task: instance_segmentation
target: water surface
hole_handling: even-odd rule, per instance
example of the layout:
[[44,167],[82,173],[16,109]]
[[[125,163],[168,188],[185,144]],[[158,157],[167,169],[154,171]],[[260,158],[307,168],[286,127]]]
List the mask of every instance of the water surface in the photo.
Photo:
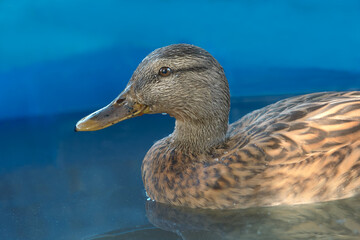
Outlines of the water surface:
[[[23,240],[64,239],[205,239],[360,239],[360,202],[358,198],[315,204],[283,207],[254,208],[235,211],[215,211],[182,209],[146,201],[140,170],[143,156],[155,141],[170,134],[174,126],[174,120],[168,116],[156,115],[148,115],[126,121],[98,132],[73,132],[75,122],[88,113],[74,113],[76,114],[1,121],[0,126],[1,134],[0,147],[0,239]],[[231,123],[248,112],[276,101],[287,96],[271,96],[269,97],[252,97],[232,99]]]

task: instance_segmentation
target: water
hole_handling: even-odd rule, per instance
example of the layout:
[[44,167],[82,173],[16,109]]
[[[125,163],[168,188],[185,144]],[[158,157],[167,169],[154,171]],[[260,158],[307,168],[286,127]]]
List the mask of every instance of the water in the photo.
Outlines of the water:
[[[98,132],[73,132],[75,122],[88,113],[1,121],[0,126],[1,133],[0,146],[0,239],[23,240],[64,239],[209,239],[360,239],[360,202],[358,197],[338,201],[308,205],[255,208],[233,211],[213,211],[176,208],[148,201],[142,184],[140,168],[143,156],[155,141],[166,136],[173,130],[174,120],[168,116],[156,115],[147,115],[129,120]],[[247,112],[276,101],[287,96],[275,96],[273,97],[240,98],[232,99],[231,123]]]

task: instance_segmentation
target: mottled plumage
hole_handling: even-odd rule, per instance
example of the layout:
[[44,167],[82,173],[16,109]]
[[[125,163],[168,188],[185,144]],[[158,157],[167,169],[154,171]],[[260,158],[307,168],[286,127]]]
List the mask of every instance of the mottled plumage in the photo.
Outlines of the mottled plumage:
[[255,206],[269,206],[283,204],[298,204],[332,200],[349,197],[359,192],[360,182],[360,92],[341,92],[339,93],[317,93],[286,99],[248,114],[236,122],[230,125],[226,140],[224,144],[200,155],[196,155],[173,148],[168,148],[169,143],[167,138],[161,140],[152,147],[146,156],[143,163],[143,178],[149,196],[157,201],[190,207],[213,208],[245,208]]
[[[360,185],[360,92],[339,92],[317,93],[288,98],[248,114],[228,127],[229,101],[228,84],[221,66],[212,56],[203,49],[191,45],[179,44],[158,49],[145,58],[136,70],[125,91],[107,107],[79,121],[77,130],[97,130],[108,126],[118,121],[146,113],[166,112],[177,119],[174,133],[154,144],[145,157],[142,167],[142,174],[145,187],[150,198],[159,202],[182,206],[202,208],[220,208],[227,209],[286,204],[298,204],[332,200],[350,197],[358,193]],[[156,72],[163,66],[169,67],[172,72],[170,76],[162,77]],[[110,109],[117,116],[107,121]]]

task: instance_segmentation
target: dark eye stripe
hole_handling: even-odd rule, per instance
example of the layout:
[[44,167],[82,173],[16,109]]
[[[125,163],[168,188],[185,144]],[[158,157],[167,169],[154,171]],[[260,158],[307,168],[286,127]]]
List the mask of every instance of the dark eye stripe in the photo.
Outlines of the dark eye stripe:
[[196,72],[202,72],[207,70],[208,68],[204,66],[193,66],[195,67],[183,68],[177,69],[174,71],[179,72],[185,72],[189,71]]

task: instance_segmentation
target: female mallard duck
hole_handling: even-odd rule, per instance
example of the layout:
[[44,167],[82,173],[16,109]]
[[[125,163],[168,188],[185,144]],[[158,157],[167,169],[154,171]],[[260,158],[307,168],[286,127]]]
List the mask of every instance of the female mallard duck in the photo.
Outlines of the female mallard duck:
[[171,135],[155,143],[145,156],[142,167],[142,177],[148,196],[155,201],[176,205],[196,208],[229,209],[286,204],[299,204],[333,200],[350,197],[360,192],[360,92],[342,92],[318,93],[288,98],[248,114],[229,126],[228,121],[230,102],[228,83],[222,67],[207,51],[195,46],[184,44],[177,44],[157,49],[148,55],[137,68],[124,91],[107,106],[80,120],[76,126],[76,131],[92,131],[104,128],[126,119],[148,113],[167,113],[176,119],[175,130]]

